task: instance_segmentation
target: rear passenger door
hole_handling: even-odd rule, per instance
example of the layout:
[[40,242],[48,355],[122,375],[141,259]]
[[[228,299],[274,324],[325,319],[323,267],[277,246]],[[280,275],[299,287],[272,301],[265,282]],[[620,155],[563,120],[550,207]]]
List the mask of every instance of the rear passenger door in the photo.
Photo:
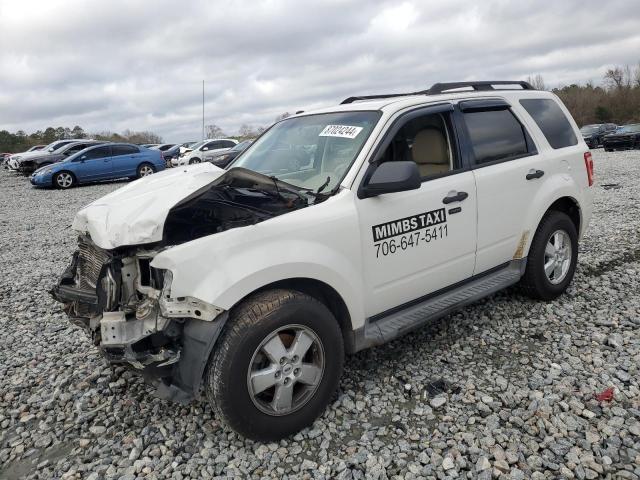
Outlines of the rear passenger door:
[[140,151],[138,147],[131,145],[114,145],[112,148],[112,152],[113,172],[114,178],[128,177],[137,176],[137,168],[140,161]]
[[505,100],[499,99],[461,101],[458,105],[457,119],[461,130],[465,135],[477,190],[477,206],[478,212],[476,265],[473,274],[479,274],[510,261],[519,255],[518,246],[535,232],[525,223],[530,204],[547,178],[548,161],[540,155],[523,121]]

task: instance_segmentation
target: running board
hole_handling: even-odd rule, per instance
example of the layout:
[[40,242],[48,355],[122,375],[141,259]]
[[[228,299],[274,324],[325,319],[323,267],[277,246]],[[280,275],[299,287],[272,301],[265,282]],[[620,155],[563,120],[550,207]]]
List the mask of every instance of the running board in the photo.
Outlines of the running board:
[[383,344],[431,321],[442,317],[460,308],[501,290],[518,282],[523,274],[526,266],[526,258],[512,261],[501,268],[473,277],[466,281],[448,288],[441,293],[432,294],[417,303],[412,302],[405,307],[401,307],[383,316],[377,315],[373,318],[367,319],[364,326],[355,333],[355,347],[356,351],[373,346]]

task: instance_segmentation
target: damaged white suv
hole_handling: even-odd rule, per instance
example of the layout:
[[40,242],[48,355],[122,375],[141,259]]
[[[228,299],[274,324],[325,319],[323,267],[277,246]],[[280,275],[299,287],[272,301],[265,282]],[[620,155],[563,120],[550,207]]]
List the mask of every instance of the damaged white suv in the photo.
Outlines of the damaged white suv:
[[222,420],[246,437],[263,440],[280,439],[312,423],[328,404],[338,385],[346,354],[381,344],[478,299],[518,282],[532,297],[550,301],[567,289],[576,268],[579,238],[588,224],[592,207],[593,162],[573,119],[556,96],[519,81],[437,84],[423,92],[350,98],[335,107],[296,115],[274,124],[225,170],[207,164],[178,168],[140,179],[88,205],[76,215],[73,226],[79,233],[79,248],[52,293],[74,322],[84,327],[109,362],[130,366],[156,385],[159,396],[185,403],[204,394]]

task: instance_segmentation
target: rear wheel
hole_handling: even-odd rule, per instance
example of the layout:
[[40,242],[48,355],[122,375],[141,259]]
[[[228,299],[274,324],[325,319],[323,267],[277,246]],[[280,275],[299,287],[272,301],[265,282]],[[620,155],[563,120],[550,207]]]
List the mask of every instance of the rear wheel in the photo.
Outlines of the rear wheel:
[[72,187],[76,184],[76,180],[73,174],[66,171],[62,171],[55,174],[53,178],[53,183],[55,187],[62,189],[68,189]]
[[155,171],[152,165],[148,163],[143,163],[138,167],[137,172],[137,178],[139,178],[153,174]]
[[205,381],[207,398],[221,420],[243,436],[260,441],[277,440],[290,435],[311,424],[325,409],[338,385],[343,365],[344,351],[342,335],[336,320],[326,306],[308,295],[289,290],[271,290],[255,294],[231,312],[231,316],[210,359]]
[[565,291],[573,278],[576,269],[578,249],[578,240],[576,228],[571,219],[565,213],[557,211],[550,211],[543,218],[534,236],[527,260],[527,267],[521,282],[524,292],[532,298],[547,300],[555,299]]

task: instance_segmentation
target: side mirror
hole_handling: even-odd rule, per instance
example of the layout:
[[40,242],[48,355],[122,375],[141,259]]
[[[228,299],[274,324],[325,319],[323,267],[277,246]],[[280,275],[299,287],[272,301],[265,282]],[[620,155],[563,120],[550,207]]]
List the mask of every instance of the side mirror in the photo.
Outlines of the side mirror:
[[205,146],[205,147],[202,148],[202,151],[208,151],[209,149],[209,148]]
[[361,189],[358,195],[362,198],[372,197],[383,194],[412,190],[420,188],[421,184],[421,177],[416,163],[412,161],[393,161],[381,163],[376,169]]

